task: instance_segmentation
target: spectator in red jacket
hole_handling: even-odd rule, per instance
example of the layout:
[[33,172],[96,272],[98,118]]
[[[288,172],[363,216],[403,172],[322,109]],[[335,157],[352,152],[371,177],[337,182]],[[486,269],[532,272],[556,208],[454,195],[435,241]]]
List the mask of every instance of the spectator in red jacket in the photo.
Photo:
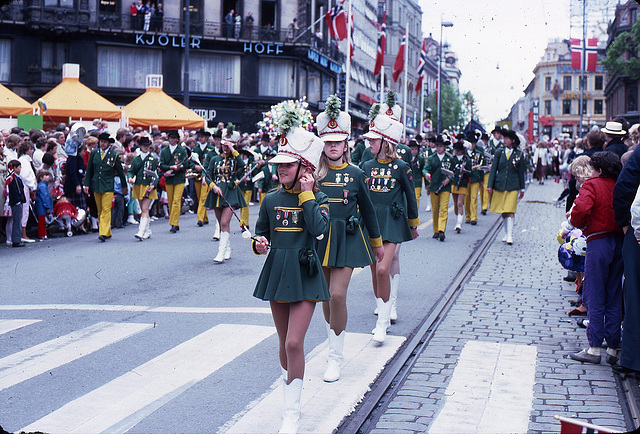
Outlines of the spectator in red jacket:
[[618,155],[605,151],[596,153],[591,156],[591,165],[596,176],[585,181],[570,213],[569,222],[574,226],[582,229],[587,241],[587,248],[583,286],[583,302],[586,306],[589,323],[586,330],[590,348],[571,355],[572,359],[584,362],[601,363],[601,348],[605,339],[608,346],[606,353],[607,361],[612,364],[617,363],[621,334],[622,310],[622,283],[623,267],[622,254],[623,232],[616,222],[613,207],[613,190],[622,167]]

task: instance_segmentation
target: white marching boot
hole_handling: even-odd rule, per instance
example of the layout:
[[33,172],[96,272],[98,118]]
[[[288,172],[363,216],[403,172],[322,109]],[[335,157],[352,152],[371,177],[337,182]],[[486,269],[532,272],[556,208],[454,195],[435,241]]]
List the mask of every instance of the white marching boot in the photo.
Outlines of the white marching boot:
[[217,254],[214,259],[214,262],[218,263],[222,263],[224,261],[224,257],[227,243],[228,243],[229,239],[229,232],[221,232],[220,234],[219,249]]
[[150,223],[151,219],[148,217],[147,216],[143,234],[143,238],[146,239],[150,238],[152,232],[150,228]]
[[502,238],[502,242],[507,242],[508,233],[507,224],[507,219],[503,219],[503,223],[504,237]]
[[387,331],[390,325],[389,317],[391,308],[391,300],[385,302],[380,298],[377,299],[378,305],[378,318],[376,323],[376,327],[373,332],[374,335],[372,339],[375,342],[379,343],[383,343],[386,337]]
[[514,221],[513,217],[507,217],[506,220],[506,229],[507,233],[506,238],[506,243],[510,245],[514,244],[513,243],[513,239],[512,237],[513,231]]
[[457,222],[455,227],[455,231],[458,233],[462,232],[461,231],[463,220],[463,216],[462,214],[458,214],[457,217]]
[[231,255],[230,237],[228,235],[226,242],[224,253],[224,259],[226,260],[230,259]]
[[395,322],[397,319],[397,302],[400,273],[390,277],[390,300],[391,304],[390,317],[389,315],[390,322]]
[[299,421],[301,410],[301,395],[303,382],[301,378],[296,378],[288,384],[285,381],[283,385],[284,397],[284,409],[282,417],[282,425],[279,431],[280,434],[287,433],[297,433],[299,428]]
[[138,240],[142,240],[144,239],[144,235],[148,224],[149,224],[149,218],[141,217],[140,219],[138,232],[134,235]]
[[343,350],[345,333],[344,329],[338,336],[333,329],[329,329],[329,346],[328,363],[323,378],[325,382],[332,382],[336,381],[340,378],[340,374],[343,358]]
[[98,220],[97,218],[92,216],[91,219],[91,228],[93,231],[97,231],[99,229]]
[[213,237],[213,240],[217,241],[219,240],[221,235],[219,222],[216,219],[216,225]]

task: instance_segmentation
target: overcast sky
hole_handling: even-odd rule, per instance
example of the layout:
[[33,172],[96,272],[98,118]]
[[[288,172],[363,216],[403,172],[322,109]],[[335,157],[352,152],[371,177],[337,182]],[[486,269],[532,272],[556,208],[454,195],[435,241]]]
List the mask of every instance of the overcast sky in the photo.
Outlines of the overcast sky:
[[453,50],[457,53],[462,74],[460,85],[461,92],[470,90],[476,98],[478,118],[486,127],[492,127],[495,122],[507,116],[511,107],[523,93],[524,89],[534,76],[533,69],[542,56],[548,41],[555,38],[570,38],[570,9],[569,0],[418,0],[423,12],[422,25],[424,35],[431,33],[437,41],[440,37],[440,19],[452,22],[455,26],[443,29],[443,41],[448,42]]

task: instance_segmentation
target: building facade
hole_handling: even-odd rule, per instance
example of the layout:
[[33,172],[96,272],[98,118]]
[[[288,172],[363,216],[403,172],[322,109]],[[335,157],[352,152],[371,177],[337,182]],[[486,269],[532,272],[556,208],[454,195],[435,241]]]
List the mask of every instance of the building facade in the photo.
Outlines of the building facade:
[[514,105],[509,118],[515,130],[522,132],[532,140],[559,137],[583,137],[593,125],[603,125],[606,119],[606,108],[604,90],[605,73],[602,65],[598,64],[595,72],[584,72],[585,82],[583,105],[583,124],[580,130],[580,96],[581,92],[580,71],[571,68],[571,52],[568,40],[554,40],[549,43],[543,56],[534,69],[534,77],[525,90],[525,96]]
[[[640,123],[640,114],[639,110],[640,92],[639,80],[630,76],[615,74],[607,75],[607,82],[605,90],[606,102],[606,115],[608,119],[618,116],[622,116],[632,123]],[[629,0],[624,4],[617,4],[614,19],[610,24],[608,30],[609,38],[607,44],[608,48],[622,32],[630,32],[638,20],[638,12],[640,7],[636,1]],[[633,56],[637,56],[636,52]]]
[[[327,1],[243,0],[184,0],[165,3],[162,14],[132,13],[132,2],[121,0],[24,0],[11,3],[0,10],[0,53],[0,81],[31,103],[61,82],[61,65],[68,62],[81,64],[80,81],[117,105],[124,106],[144,92],[146,74],[163,74],[165,92],[182,102],[187,92],[190,108],[214,125],[221,121],[236,123],[242,130],[253,131],[263,112],[284,99],[307,97],[311,111],[317,113],[328,96],[338,90],[344,57],[328,39],[323,20],[311,26],[328,9]],[[189,11],[189,36],[185,33],[187,4]],[[225,18],[233,18],[232,24],[227,24]],[[229,16],[232,9],[239,18]],[[185,87],[185,73],[190,77]]]

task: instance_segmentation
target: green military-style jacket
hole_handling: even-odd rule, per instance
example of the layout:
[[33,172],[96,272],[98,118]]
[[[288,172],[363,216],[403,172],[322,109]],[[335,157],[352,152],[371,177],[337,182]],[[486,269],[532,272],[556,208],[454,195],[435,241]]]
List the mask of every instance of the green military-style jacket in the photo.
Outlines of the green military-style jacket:
[[447,176],[441,172],[442,167],[449,170],[452,170],[453,162],[453,157],[449,152],[445,151],[442,161],[439,158],[437,153],[435,153],[428,158],[425,167],[423,171],[423,175],[430,174],[431,178],[429,185],[429,191],[436,192],[437,190],[451,192],[451,182],[444,187],[440,188],[444,181],[444,180],[448,178],[452,181],[452,176]]
[[273,175],[277,175],[276,170],[277,165],[272,165],[267,163],[263,166],[261,170],[264,175],[264,177],[258,181],[258,188],[262,190],[262,193],[266,193],[271,191],[277,188],[280,184],[278,180],[273,180]]
[[471,166],[470,183],[479,183],[483,181],[484,172],[478,168],[486,164],[486,158],[484,154],[484,150],[480,145],[475,145],[473,149],[467,154],[471,162]]
[[186,179],[185,173],[186,169],[192,168],[192,165],[189,159],[189,152],[185,147],[178,145],[172,154],[170,148],[171,147],[167,146],[161,150],[160,157],[160,169],[164,172],[168,171],[174,165],[179,165],[180,167],[169,176],[165,175],[165,184],[174,185],[184,183]]
[[114,192],[114,178],[116,175],[120,177],[122,186],[126,189],[127,183],[122,165],[119,159],[119,154],[115,151],[110,149],[106,151],[104,158],[101,158],[101,149],[98,147],[90,153],[86,170],[85,185],[90,187],[93,192],[101,193]]
[[518,149],[513,149],[510,158],[507,160],[506,151],[507,147],[497,150],[493,160],[488,180],[487,187],[500,191],[504,191],[525,190],[525,184],[524,177],[525,171],[525,161],[523,153]]
[[424,168],[426,163],[425,162],[425,158],[420,153],[414,157],[413,156],[410,164],[413,172],[413,177],[414,187],[418,188],[422,187],[423,173]]
[[465,153],[460,160],[457,155],[453,155],[452,160],[452,169],[454,173],[451,183],[459,187],[467,187],[469,182],[470,175],[471,169],[471,161]]

